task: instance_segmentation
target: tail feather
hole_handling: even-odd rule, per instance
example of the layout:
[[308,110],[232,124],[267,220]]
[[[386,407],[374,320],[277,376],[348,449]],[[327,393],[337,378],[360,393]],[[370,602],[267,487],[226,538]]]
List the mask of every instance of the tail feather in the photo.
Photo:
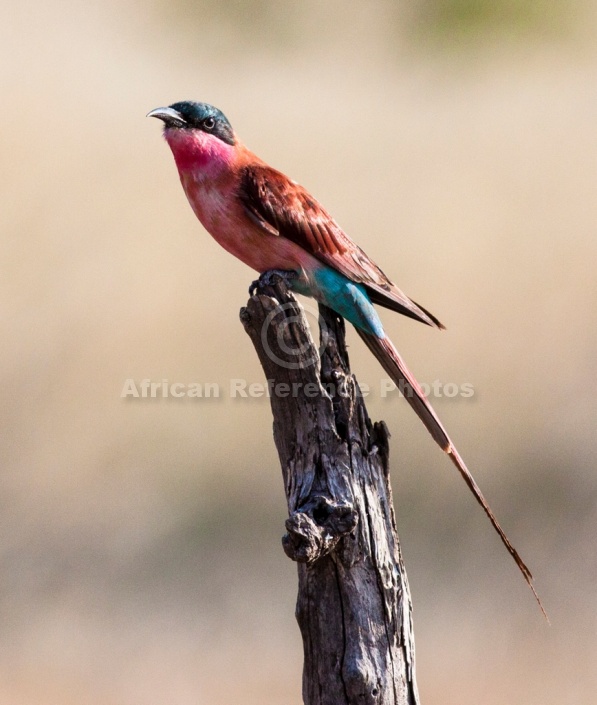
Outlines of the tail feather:
[[504,532],[478,486],[448,435],[417,381],[388,337],[380,338],[357,328],[358,333],[406,398],[436,442],[448,455],[457,468],[473,494],[485,512],[506,548],[513,558],[531,590],[545,618],[549,622],[547,615],[533,584],[533,577],[530,571]]

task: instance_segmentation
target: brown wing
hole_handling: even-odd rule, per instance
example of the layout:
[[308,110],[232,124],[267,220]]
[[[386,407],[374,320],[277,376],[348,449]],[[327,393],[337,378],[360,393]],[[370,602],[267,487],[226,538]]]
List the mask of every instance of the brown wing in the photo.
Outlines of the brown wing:
[[321,261],[343,274],[353,282],[363,284],[367,289],[372,301],[432,326],[442,328],[442,324],[431,314],[410,299],[392,283],[384,273],[345,233],[321,205],[301,186],[290,180],[283,174],[265,165],[253,164],[244,168],[241,180],[239,195],[251,218],[267,231],[293,241]]

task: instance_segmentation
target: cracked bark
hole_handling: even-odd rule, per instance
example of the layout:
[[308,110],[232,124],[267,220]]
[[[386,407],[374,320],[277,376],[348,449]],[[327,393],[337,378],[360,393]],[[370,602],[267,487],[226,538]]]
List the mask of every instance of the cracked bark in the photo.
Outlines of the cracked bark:
[[302,309],[280,278],[272,286],[262,287],[241,311],[241,320],[254,345],[267,378],[274,421],[274,437],[280,459],[289,512],[282,544],[287,555],[297,563],[299,583],[296,615],[304,643],[303,697],[305,705],[415,705],[419,703],[415,674],[411,599],[397,534],[389,476],[389,435],[385,422],[371,423],[355,378],[351,373],[345,343],[344,321],[332,311],[320,305],[320,350],[313,343]]

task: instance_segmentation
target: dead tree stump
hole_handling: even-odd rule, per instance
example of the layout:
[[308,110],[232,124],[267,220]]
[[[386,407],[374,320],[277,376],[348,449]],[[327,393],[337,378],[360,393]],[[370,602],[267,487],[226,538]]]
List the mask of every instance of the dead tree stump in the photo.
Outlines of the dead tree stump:
[[321,347],[315,347],[301,307],[280,278],[271,287],[261,287],[241,311],[241,320],[254,345],[267,378],[274,421],[273,432],[281,464],[289,514],[282,543],[287,555],[298,564],[299,585],[296,613],[304,644],[303,697],[305,705],[419,705],[415,674],[411,599],[396,530],[388,463],[388,431],[384,421],[371,424],[355,377],[350,373],[343,320],[327,307],[319,306]]

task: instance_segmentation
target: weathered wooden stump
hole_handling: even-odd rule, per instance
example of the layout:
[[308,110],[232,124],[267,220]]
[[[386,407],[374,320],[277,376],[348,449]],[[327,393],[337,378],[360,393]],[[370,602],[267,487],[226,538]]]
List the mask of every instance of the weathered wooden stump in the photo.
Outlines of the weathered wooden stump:
[[274,437],[280,459],[289,512],[283,544],[284,551],[298,565],[299,587],[296,613],[304,644],[303,696],[305,705],[414,705],[419,704],[415,673],[411,599],[397,534],[388,467],[388,430],[383,421],[371,424],[356,379],[350,372],[343,320],[327,307],[319,306],[321,346],[315,347],[302,309],[280,278],[270,287],[262,287],[241,311],[241,320],[255,347],[268,381],[273,417]]

